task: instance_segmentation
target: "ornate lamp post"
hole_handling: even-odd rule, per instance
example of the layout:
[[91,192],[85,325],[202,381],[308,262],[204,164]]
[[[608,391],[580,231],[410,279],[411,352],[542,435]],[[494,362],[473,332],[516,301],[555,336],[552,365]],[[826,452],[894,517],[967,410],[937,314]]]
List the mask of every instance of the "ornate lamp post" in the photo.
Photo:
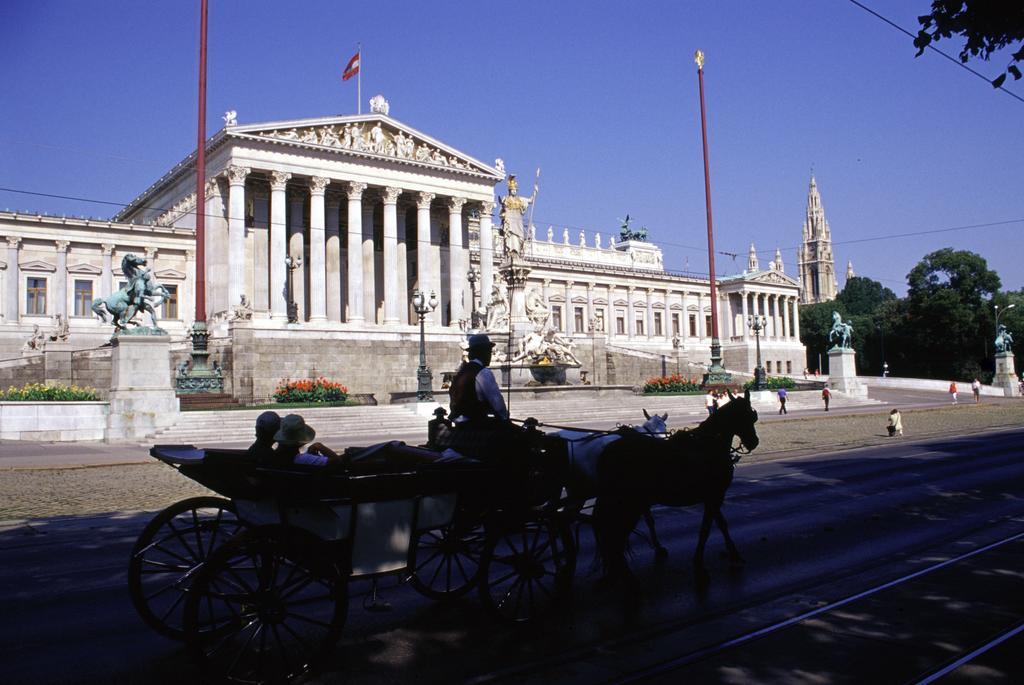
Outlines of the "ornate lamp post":
[[473,330],[478,330],[482,324],[480,320],[479,311],[476,304],[477,298],[476,284],[481,280],[481,273],[477,268],[471,267],[467,274],[467,279],[470,285],[471,290],[470,315],[470,328]]
[[756,366],[754,372],[754,390],[763,390],[765,386],[766,374],[762,364],[759,338],[766,325],[766,317],[763,315],[750,315],[747,319],[748,327],[755,333],[756,353]]
[[419,319],[420,333],[419,366],[417,372],[417,401],[433,401],[432,386],[432,374],[426,364],[425,349],[425,334],[424,323],[425,317],[437,307],[438,301],[435,292],[431,291],[428,300],[421,291],[416,289],[412,297],[412,305]]
[[298,309],[297,304],[294,300],[293,271],[302,266],[302,256],[295,257],[287,256],[285,259],[285,263],[288,270],[288,279],[287,283],[288,291],[288,296],[287,311],[288,323],[298,323]]

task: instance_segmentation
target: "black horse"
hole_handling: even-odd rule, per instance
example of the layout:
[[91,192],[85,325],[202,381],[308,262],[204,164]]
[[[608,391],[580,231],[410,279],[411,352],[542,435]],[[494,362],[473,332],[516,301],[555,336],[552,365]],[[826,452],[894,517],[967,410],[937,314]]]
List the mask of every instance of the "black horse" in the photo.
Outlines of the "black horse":
[[626,557],[629,535],[644,512],[654,504],[677,506],[704,505],[704,512],[694,559],[695,577],[699,584],[707,583],[709,576],[703,564],[703,553],[713,519],[722,532],[731,561],[740,565],[744,562],[729,534],[727,524],[721,510],[726,492],[731,483],[738,450],[733,448],[733,438],[739,436],[743,450],[750,451],[757,447],[759,441],[754,427],[758,413],[751,408],[748,390],[742,397],[736,396],[693,430],[679,432],[662,441],[626,436],[610,445],[601,456],[598,467],[598,496],[594,514],[594,530],[607,579],[631,579]]

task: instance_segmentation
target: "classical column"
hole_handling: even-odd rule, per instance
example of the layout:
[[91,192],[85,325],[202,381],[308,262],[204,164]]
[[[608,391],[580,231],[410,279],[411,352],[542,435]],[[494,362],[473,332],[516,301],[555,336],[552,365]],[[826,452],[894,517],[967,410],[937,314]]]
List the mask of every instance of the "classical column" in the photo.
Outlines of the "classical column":
[[396,219],[397,245],[396,256],[398,315],[400,324],[412,323],[409,314],[410,293],[408,285],[408,256],[407,252],[408,246],[407,213],[408,205],[397,206]]
[[310,321],[327,321],[326,295],[326,279],[325,192],[330,179],[323,177],[311,177],[310,182],[310,254],[309,258],[310,288]]
[[228,307],[226,284],[229,266],[228,259],[227,229],[224,213],[224,199],[220,180],[215,177],[207,180],[204,187],[205,203],[205,220],[204,271],[205,275],[207,318],[211,312],[226,311]]
[[185,250],[185,267],[186,279],[179,295],[183,304],[183,309],[179,309],[179,318],[187,321],[195,314],[196,280],[196,250]]
[[494,202],[486,201],[481,203],[479,223],[479,247],[481,282],[481,300],[485,302],[489,300],[493,285],[493,239],[492,216],[495,204]]
[[403,189],[395,187],[385,187],[383,195],[383,243],[384,283],[384,325],[395,325],[399,323],[399,317],[400,305],[405,302],[399,291],[397,207],[397,200]]
[[449,253],[450,257],[449,266],[450,271],[449,278],[451,313],[450,326],[458,327],[460,321],[465,315],[463,298],[466,287],[467,267],[462,238],[462,209],[467,200],[459,197],[453,197],[448,200],[449,216]]
[[375,241],[374,208],[377,200],[376,193],[371,194],[364,194],[362,205],[362,246],[363,272],[363,310],[366,321],[370,323],[379,323],[377,315],[377,292],[375,254]]
[[663,336],[667,342],[671,342],[674,334],[672,323],[671,294],[671,289],[666,287],[665,292],[663,315]]
[[238,305],[244,289],[245,277],[245,180],[251,170],[246,167],[231,165],[227,170],[229,189],[228,236],[228,280],[227,305],[228,309]]
[[744,343],[749,343],[749,326],[747,325],[748,315],[748,294],[745,290],[740,292],[742,308],[742,320],[741,324],[743,329],[743,339]]
[[646,315],[647,323],[646,328],[647,338],[649,339],[653,338],[655,334],[654,327],[654,315],[653,300],[654,288],[648,288],[646,298]]
[[697,316],[697,330],[699,340],[703,340],[707,337],[706,324],[706,320],[704,312],[704,297],[702,292],[697,292],[697,305],[698,309]]
[[565,301],[566,317],[564,323],[564,331],[569,335],[575,334],[575,308],[572,299],[572,290],[574,286],[574,281],[568,280],[565,284],[564,297]]
[[341,296],[341,260],[340,223],[340,196],[334,192],[330,192],[325,197],[325,214],[326,218],[325,235],[326,267],[326,300],[327,320],[334,322],[340,322],[342,309]]
[[347,287],[348,296],[346,322],[359,323],[364,322],[363,287],[362,225],[362,195],[367,187],[367,183],[350,183],[347,195],[348,199],[347,215],[348,221],[347,244],[348,272]]
[[796,342],[800,342],[800,327],[799,306],[799,302],[797,298],[793,296],[792,300],[793,308],[793,333]]
[[437,287],[431,282],[430,269],[430,244],[431,204],[435,196],[433,193],[419,192],[417,200],[417,220],[416,241],[418,290],[428,297],[431,289]]
[[285,262],[287,254],[286,223],[286,185],[292,174],[280,171],[271,171],[270,176],[271,191],[270,206],[270,249],[269,256],[270,278],[270,302],[271,316],[276,319],[287,319],[286,272],[287,268]]
[[113,244],[101,244],[102,254],[102,269],[100,283],[100,296],[106,297],[113,293],[112,253],[116,246]]
[[302,265],[295,269],[291,278],[291,286],[293,290],[291,297],[296,304],[298,321],[306,321],[309,312],[306,307],[306,276],[308,266],[305,254],[305,242],[304,207],[307,193],[299,188],[295,187],[288,192],[290,208],[290,219],[288,233],[288,254],[294,259],[302,259]]
[[57,265],[55,277],[55,293],[56,305],[54,311],[66,317],[68,315],[67,302],[67,284],[68,279],[67,264],[67,252],[70,242],[65,240],[59,240],[55,242],[57,253]]
[[587,332],[591,332],[591,328],[590,321],[596,319],[596,315],[594,307],[594,289],[596,285],[593,281],[586,284],[587,292],[587,304],[586,319],[584,322]]
[[[16,236],[10,236],[6,237],[7,245],[7,262],[5,292],[6,296],[5,315],[8,323],[18,323],[20,319],[19,297],[18,299],[19,289],[18,285],[20,280],[19,267],[19,245],[22,239]],[[109,253],[106,258],[107,272],[109,274]],[[104,292],[103,297],[107,296],[110,292]]]
[[629,339],[634,339],[636,335],[635,315],[634,304],[634,297],[635,287],[630,285],[627,289],[627,331]]
[[270,273],[269,254],[269,197],[266,187],[262,183],[252,189],[253,207],[253,224],[252,229],[253,243],[252,266],[252,308],[259,311],[267,311],[270,307],[269,284]]

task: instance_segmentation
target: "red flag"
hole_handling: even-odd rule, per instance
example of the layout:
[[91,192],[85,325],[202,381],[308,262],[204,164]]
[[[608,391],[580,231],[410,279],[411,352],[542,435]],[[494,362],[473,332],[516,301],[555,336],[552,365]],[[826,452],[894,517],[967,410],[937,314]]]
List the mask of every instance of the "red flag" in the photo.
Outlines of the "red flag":
[[346,66],[342,76],[342,80],[346,81],[359,73],[360,63],[360,52],[357,52],[349,61]]

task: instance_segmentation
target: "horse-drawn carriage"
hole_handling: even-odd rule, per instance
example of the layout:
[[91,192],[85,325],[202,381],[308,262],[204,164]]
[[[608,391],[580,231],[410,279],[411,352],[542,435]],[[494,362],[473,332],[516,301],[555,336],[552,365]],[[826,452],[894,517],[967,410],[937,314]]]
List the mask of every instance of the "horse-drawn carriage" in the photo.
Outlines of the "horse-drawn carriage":
[[[620,468],[650,454],[659,477],[685,480],[685,498],[664,502],[675,506],[703,502],[706,510],[697,552],[700,558],[712,517],[726,535],[730,552],[736,552],[719,511],[735,460],[732,437],[738,435],[748,450],[757,445],[753,425],[757,419],[747,400],[740,398],[693,430],[663,440],[625,433],[605,451],[613,478],[595,493],[578,491],[579,464],[571,459],[570,439],[543,434],[529,420],[523,432],[528,437],[515,459],[478,460],[392,441],[358,451],[338,467],[271,466],[258,463],[241,450],[201,449],[188,445],[160,445],[150,454],[222,496],[185,499],[160,512],[143,530],[131,554],[128,577],[132,601],[146,623],[167,637],[184,641],[204,673],[216,680],[240,683],[287,682],[317,667],[339,639],[346,619],[349,581],[397,575],[425,596],[438,599],[460,596],[476,588],[485,608],[503,621],[530,622],[545,616],[569,593],[575,571],[578,516],[583,498],[598,494],[594,523],[607,522],[599,550],[609,570],[616,571],[618,530],[628,532],[655,499],[635,496],[645,490]],[[671,459],[675,449],[696,447],[707,454],[694,472],[685,466],[691,455],[681,454],[678,466]],[[696,479],[712,472],[717,478],[706,491]],[[616,492],[615,482],[629,482],[628,491]],[[724,466],[709,471],[708,459]]]

